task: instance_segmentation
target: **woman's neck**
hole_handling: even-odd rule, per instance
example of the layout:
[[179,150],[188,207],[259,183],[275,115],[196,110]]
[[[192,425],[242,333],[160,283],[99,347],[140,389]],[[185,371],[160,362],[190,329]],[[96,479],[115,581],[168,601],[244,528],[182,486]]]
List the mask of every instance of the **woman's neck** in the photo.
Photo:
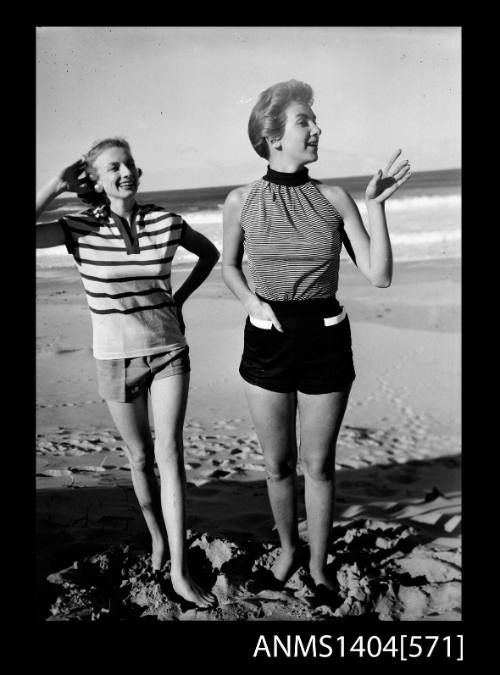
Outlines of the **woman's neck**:
[[269,158],[269,165],[272,170],[277,171],[283,173],[295,173],[302,170],[306,167],[305,163],[298,162],[288,158],[274,157]]
[[119,216],[124,218],[129,219],[134,209],[136,203],[134,195],[123,199],[114,199],[110,198],[110,206],[111,210]]
[[290,187],[298,187],[307,183],[310,181],[308,170],[305,166],[294,172],[285,172],[274,169],[268,164],[268,169],[263,178],[269,182]]

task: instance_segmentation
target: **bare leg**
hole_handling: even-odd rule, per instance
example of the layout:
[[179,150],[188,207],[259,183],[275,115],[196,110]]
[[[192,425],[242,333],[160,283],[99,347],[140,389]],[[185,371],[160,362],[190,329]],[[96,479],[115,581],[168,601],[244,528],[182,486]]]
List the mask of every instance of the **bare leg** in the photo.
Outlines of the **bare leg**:
[[332,526],[335,495],[335,458],[336,442],[349,397],[350,387],[346,391],[316,395],[298,394],[298,403],[300,419],[300,449],[305,481],[305,501],[308,523],[310,550],[310,573],[316,584],[323,584],[331,590],[334,586],[325,573],[328,544]]
[[297,451],[296,442],[296,394],[272,392],[245,382],[245,390],[253,422],[263,451],[267,474],[268,494],[281,545],[281,553],[271,571],[279,581],[285,581],[293,571],[299,541],[297,519],[296,476]]
[[155,444],[154,448],[156,460],[160,473],[162,510],[167,531],[171,560],[171,579],[173,587],[177,594],[189,601],[203,607],[208,607],[216,601],[215,597],[198,586],[191,577],[187,564],[186,537],[186,482],[183,451],[183,428],[189,385],[189,373],[153,380],[151,387],[151,397],[155,431]]
[[154,472],[154,458],[153,441],[148,419],[147,394],[127,403],[107,401],[111,416],[126,445],[126,452],[130,463],[133,486],[148,528],[152,538],[152,563],[153,569],[160,569],[164,561],[166,545],[166,536],[161,507],[160,494],[157,481]]

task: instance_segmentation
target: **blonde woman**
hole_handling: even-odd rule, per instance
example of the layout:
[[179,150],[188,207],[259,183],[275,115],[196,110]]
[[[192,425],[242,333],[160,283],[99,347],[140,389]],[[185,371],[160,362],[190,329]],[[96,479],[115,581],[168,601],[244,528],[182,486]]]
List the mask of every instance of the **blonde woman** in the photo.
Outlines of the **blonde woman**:
[[[137,168],[128,142],[121,138],[108,138],[94,144],[84,158],[65,169],[37,194],[37,218],[55,197],[66,191],[88,194],[90,183],[92,197],[87,199],[93,206],[75,215],[67,215],[57,221],[38,225],[36,231],[38,248],[65,244],[74,258],[81,275],[92,321],[93,333],[93,351],[96,361],[99,391],[125,444],[130,462],[134,489],[152,539],[152,567],[159,572],[165,561],[167,538],[170,552],[172,585],[178,595],[202,608],[215,603],[215,597],[197,585],[189,572],[186,555],[186,489],[182,433],[189,387],[190,360],[182,316],[182,304],[209,274],[219,257],[217,249],[207,238],[192,229],[180,216],[154,204],[140,204],[135,200],[142,171]],[[199,260],[181,287],[173,295],[170,280],[171,264],[178,245],[198,256]],[[155,432],[153,442],[148,415],[148,397],[150,393]],[[160,474],[160,490],[154,472],[155,458]]]

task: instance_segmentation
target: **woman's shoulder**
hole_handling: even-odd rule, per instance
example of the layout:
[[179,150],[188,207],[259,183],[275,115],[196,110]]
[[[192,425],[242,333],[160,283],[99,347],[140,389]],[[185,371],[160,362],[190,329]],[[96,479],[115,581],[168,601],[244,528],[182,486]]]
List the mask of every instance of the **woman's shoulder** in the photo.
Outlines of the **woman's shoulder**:
[[319,181],[314,181],[314,183],[322,195],[338,210],[340,214],[344,213],[347,206],[352,199],[347,191],[339,185],[332,185],[323,183]]
[[166,206],[161,205],[154,203],[141,203],[137,202],[139,216],[143,224],[154,224],[168,220],[174,225],[180,225],[185,222],[182,215],[173,211]]
[[259,181],[254,181],[250,183],[236,188],[235,188],[228,193],[227,198],[233,202],[239,202],[243,203],[248,196],[250,192],[255,185]]
[[326,184],[318,180],[313,181],[317,188],[327,199],[332,200],[344,200],[349,196],[345,189],[338,185],[334,185]]
[[242,209],[250,193],[254,187],[257,181],[253,181],[253,182],[233,189],[229,192],[227,196],[224,204],[225,208],[236,209]]
[[59,218],[59,222],[63,224],[73,223],[80,224],[84,224],[101,225],[107,214],[106,214],[102,208],[98,207],[91,207],[87,206],[77,210],[65,213]]
[[166,206],[161,205],[154,203],[149,203],[137,202],[137,206],[140,213],[144,215],[157,212],[174,217],[181,217],[178,213],[172,211]]

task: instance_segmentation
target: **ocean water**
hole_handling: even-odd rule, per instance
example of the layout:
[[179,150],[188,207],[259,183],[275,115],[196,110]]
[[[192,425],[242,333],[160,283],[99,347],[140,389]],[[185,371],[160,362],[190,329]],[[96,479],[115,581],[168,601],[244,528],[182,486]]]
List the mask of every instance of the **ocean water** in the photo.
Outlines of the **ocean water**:
[[[461,257],[461,169],[415,172],[411,178],[393,197],[386,201],[386,213],[395,261],[422,260],[440,258]],[[138,202],[154,202],[182,215],[191,226],[205,235],[222,251],[222,206],[228,192],[236,186],[219,186],[210,188],[155,191],[138,193]],[[324,183],[340,185],[349,192],[355,200],[366,226],[366,210],[364,202],[364,190],[371,176],[350,177],[321,179]],[[37,267],[72,266],[74,262],[64,246],[37,250]],[[80,211],[83,205],[77,198],[58,198],[43,215],[42,222],[48,222],[68,213]],[[177,265],[194,261],[196,257],[179,247],[172,264]],[[317,178],[311,169],[311,176]],[[344,250],[341,256],[346,257]]]

